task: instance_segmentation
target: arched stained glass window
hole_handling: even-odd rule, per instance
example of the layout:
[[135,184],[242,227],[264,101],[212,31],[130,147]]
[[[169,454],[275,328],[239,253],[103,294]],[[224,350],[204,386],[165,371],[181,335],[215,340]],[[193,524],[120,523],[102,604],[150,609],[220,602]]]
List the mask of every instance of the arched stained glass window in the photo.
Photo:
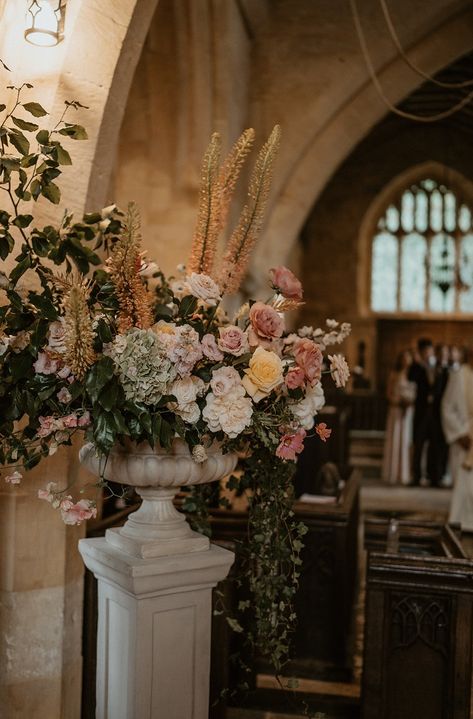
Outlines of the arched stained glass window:
[[467,202],[445,183],[428,177],[406,187],[386,208],[379,220],[372,240],[371,281],[371,310],[380,313],[430,313],[434,314],[459,313],[473,313],[473,231],[471,203]]

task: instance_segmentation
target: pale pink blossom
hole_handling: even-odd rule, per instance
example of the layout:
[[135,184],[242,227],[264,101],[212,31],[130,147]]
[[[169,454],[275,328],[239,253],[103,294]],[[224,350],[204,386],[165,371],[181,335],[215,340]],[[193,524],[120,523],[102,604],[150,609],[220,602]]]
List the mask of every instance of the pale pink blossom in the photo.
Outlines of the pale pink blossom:
[[345,387],[350,376],[350,373],[348,365],[345,359],[342,355],[338,354],[336,355],[329,355],[328,358],[330,362],[330,369],[331,375],[335,383],[336,387],[341,388]]
[[65,339],[66,329],[65,320],[62,316],[59,320],[52,322],[49,327],[48,336],[48,345],[47,349],[59,354],[63,354],[66,350]]
[[222,360],[224,356],[220,349],[218,348],[216,340],[213,334],[207,334],[203,336],[201,341],[201,345],[204,356],[208,359],[212,361],[218,362]]
[[249,334],[250,345],[261,345],[268,341],[280,338],[284,330],[284,321],[277,311],[273,308],[261,302],[257,302],[252,305],[249,314],[249,318],[251,326]]
[[219,338],[217,343],[220,350],[235,356],[240,356],[249,351],[249,347],[247,335],[241,329],[234,325],[227,325],[227,326],[219,328]]
[[[38,490],[38,498],[42,499],[52,504],[53,508],[58,508],[61,501],[57,498],[59,493],[57,483],[53,482],[49,482],[46,486],[46,489],[42,489]],[[70,496],[68,499],[72,499]]]
[[95,518],[97,514],[95,503],[90,500],[83,499],[74,504],[69,496],[61,501],[59,506],[64,523],[68,525],[80,525],[82,522],[91,518]]
[[37,432],[37,435],[42,438],[46,437],[53,433],[57,428],[57,420],[52,416],[39,416],[40,427]]
[[320,381],[314,384],[314,386],[309,386],[303,399],[291,405],[291,411],[295,418],[301,426],[307,430],[312,429],[315,422],[314,417],[320,410],[324,406],[325,400],[323,389]]
[[230,393],[233,389],[241,387],[243,390],[240,376],[237,370],[229,365],[213,370],[210,385],[215,396],[222,396]]
[[68,403],[72,400],[72,396],[71,394],[67,388],[63,387],[57,394],[57,397],[60,403],[66,404]]
[[36,373],[47,374],[47,375],[56,373],[58,369],[59,365],[58,360],[54,359],[47,351],[38,353],[38,358],[33,366]]
[[194,367],[203,358],[203,351],[199,339],[198,333],[189,325],[186,324],[175,328],[175,342],[171,343],[168,349],[168,357],[175,366],[177,373],[182,377],[189,375]]
[[291,368],[288,372],[285,377],[285,383],[288,389],[296,389],[304,386],[305,382],[305,372],[301,367],[297,366]]
[[303,292],[301,283],[291,270],[283,266],[279,266],[270,270],[270,276],[273,286],[287,299],[302,300]]
[[89,411],[85,411],[78,419],[78,427],[82,427],[83,428],[89,426],[91,422],[91,419]]
[[18,471],[14,471],[13,473],[6,476],[5,477],[5,482],[8,483],[15,485],[20,484],[22,478],[22,474]]
[[306,436],[306,430],[301,428],[294,433],[287,433],[282,436],[279,444],[276,450],[276,456],[281,459],[294,461],[296,460],[296,456],[302,452],[304,448],[304,440]]
[[326,424],[327,423],[320,423],[315,425],[315,430],[318,435],[322,441],[326,442],[329,437],[330,439],[330,437],[332,433],[332,429],[328,428]]
[[251,399],[245,395],[243,387],[235,387],[231,392],[225,395],[215,396],[213,392],[209,393],[206,398],[206,404],[203,410],[202,415],[210,431],[214,433],[222,431],[230,438],[235,438],[239,435],[250,425],[253,412],[253,407]]
[[304,371],[307,381],[312,385],[320,379],[322,371],[323,356],[319,347],[311,340],[305,338],[303,339],[298,339],[294,346],[293,354],[297,365]]
[[76,428],[78,425],[78,419],[76,413],[72,413],[62,418],[63,427],[68,429],[72,428]]

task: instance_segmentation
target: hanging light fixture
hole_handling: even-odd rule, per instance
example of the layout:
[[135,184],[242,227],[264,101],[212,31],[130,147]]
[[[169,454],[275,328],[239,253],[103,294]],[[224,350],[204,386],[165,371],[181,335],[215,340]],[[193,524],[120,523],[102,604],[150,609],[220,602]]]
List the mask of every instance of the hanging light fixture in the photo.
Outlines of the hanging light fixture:
[[26,18],[26,27],[24,35],[25,39],[31,44],[39,46],[53,46],[58,44],[63,39],[64,33],[64,27],[66,0],[28,0],[28,6]]

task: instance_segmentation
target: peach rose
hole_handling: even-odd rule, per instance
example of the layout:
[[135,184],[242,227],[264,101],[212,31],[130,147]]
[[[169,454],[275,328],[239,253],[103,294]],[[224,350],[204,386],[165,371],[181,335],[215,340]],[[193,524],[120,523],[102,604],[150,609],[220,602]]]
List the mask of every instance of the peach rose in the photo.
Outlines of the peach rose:
[[302,300],[303,295],[303,291],[301,283],[293,273],[287,268],[283,266],[279,266],[270,270],[270,276],[273,286],[287,299]]
[[312,385],[320,379],[322,371],[323,356],[319,347],[311,340],[304,338],[297,341],[294,347],[294,357],[297,364],[304,372],[307,380]]
[[265,350],[261,347],[257,347],[249,362],[249,368],[245,370],[245,375],[241,382],[252,399],[257,403],[283,382],[283,368],[281,359],[274,352]]
[[250,344],[256,344],[281,337],[284,330],[284,321],[275,309],[261,302],[255,302],[252,306],[249,313],[249,319],[251,324],[250,339]]

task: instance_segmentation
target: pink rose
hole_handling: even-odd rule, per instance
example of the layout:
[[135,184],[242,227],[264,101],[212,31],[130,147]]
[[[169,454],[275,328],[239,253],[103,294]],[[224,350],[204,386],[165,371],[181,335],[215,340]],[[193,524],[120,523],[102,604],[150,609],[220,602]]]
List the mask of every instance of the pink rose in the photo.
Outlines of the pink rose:
[[204,356],[209,360],[218,362],[222,360],[224,356],[218,347],[215,337],[211,334],[207,334],[203,336],[201,341],[201,345]]
[[281,459],[295,461],[296,459],[296,455],[301,453],[304,448],[304,440],[307,432],[302,428],[293,433],[284,434],[281,438],[280,443],[276,451],[276,456]]
[[303,295],[303,291],[301,283],[293,273],[287,268],[283,266],[279,266],[270,270],[270,276],[273,286],[287,299],[302,300]]
[[74,504],[69,497],[60,502],[60,510],[64,523],[70,525],[79,525],[81,522],[91,518],[95,518],[97,513],[94,503],[89,500],[84,499]]
[[219,328],[219,338],[217,342],[218,348],[222,351],[236,356],[240,356],[249,351],[249,347],[247,335],[239,327],[232,325]]
[[288,389],[296,389],[304,386],[305,380],[305,372],[301,367],[297,366],[290,369],[285,377],[285,383]]
[[36,361],[33,366],[36,373],[47,374],[54,374],[58,369],[59,364],[57,360],[53,359],[48,352],[40,352]]
[[320,348],[312,341],[306,338],[298,340],[295,344],[294,349],[294,357],[297,364],[304,371],[307,381],[312,385],[321,378],[323,358]]
[[267,339],[271,341],[282,336],[284,329],[284,321],[275,309],[261,302],[257,302],[252,305],[249,313],[249,317],[251,325],[250,336],[250,344],[264,344]]

